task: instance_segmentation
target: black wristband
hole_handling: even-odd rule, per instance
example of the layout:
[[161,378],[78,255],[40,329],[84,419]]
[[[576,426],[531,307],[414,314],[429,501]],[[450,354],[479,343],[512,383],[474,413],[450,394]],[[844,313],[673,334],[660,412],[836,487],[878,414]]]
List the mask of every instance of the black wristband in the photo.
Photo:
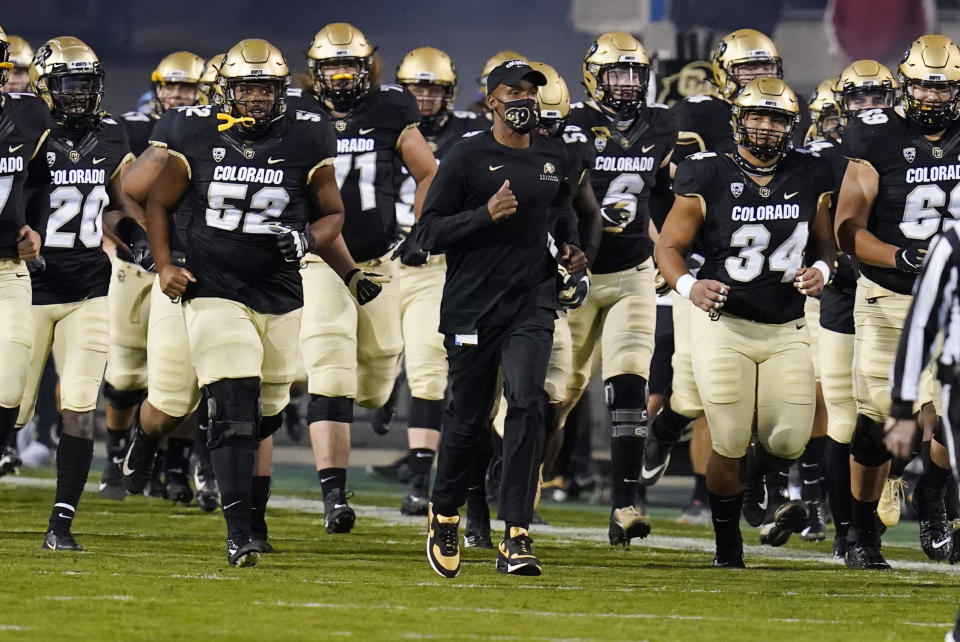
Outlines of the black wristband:
[[354,268],[347,273],[343,278],[344,284],[349,284],[351,280],[356,273],[361,272],[360,268]]
[[891,401],[890,413],[890,417],[894,419],[910,419],[914,417],[913,407],[915,402],[911,401],[895,400],[897,399]]

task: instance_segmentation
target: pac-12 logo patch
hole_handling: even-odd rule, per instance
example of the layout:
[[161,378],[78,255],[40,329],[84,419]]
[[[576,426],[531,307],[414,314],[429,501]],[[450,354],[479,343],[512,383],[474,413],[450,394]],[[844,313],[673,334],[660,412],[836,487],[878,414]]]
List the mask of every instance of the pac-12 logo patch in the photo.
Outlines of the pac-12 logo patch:
[[212,149],[212,155],[215,162],[219,163],[224,159],[226,151],[224,147],[216,147]]
[[916,150],[915,147],[907,147],[902,150],[903,155],[906,160],[910,163],[914,162],[916,154]]
[[744,188],[744,183],[739,182],[735,182],[730,184],[730,188],[731,192],[735,198],[739,198],[743,192]]
[[49,167],[51,167],[55,164],[56,160],[56,156],[55,152],[47,152],[46,155],[46,159]]

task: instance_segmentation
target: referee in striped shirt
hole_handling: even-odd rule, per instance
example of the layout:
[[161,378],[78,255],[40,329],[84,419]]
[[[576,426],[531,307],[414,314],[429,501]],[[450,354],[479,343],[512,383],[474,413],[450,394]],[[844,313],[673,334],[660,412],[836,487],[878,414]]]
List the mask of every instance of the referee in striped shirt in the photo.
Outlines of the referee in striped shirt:
[[943,386],[944,429],[955,479],[959,480],[956,444],[960,429],[960,291],[960,240],[956,228],[951,228],[935,239],[929,250],[921,272],[914,286],[914,298],[902,332],[891,376],[891,405],[890,416],[885,425],[884,444],[895,457],[910,458],[917,431],[916,421],[912,409],[917,398],[921,372],[930,360],[940,331],[944,333],[943,347],[938,362],[938,378]]

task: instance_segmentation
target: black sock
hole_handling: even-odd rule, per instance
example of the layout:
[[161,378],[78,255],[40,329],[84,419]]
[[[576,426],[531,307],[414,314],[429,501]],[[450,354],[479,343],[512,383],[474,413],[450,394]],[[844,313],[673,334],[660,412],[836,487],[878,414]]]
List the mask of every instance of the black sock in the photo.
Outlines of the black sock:
[[727,541],[738,536],[740,531],[739,526],[744,496],[743,492],[730,496],[724,497],[708,491],[708,495],[711,511],[711,516],[716,537],[718,543],[722,540]]
[[866,501],[861,501],[851,498],[851,517],[850,528],[854,530],[862,541],[867,541],[875,537],[877,518],[877,507],[880,500]]
[[187,439],[169,438],[165,454],[164,469],[166,473],[181,473],[186,474],[188,470],[190,453],[192,449],[193,441]]
[[270,494],[271,476],[258,476],[254,475],[252,479],[251,492],[251,530],[255,533],[266,537],[266,531],[265,512]]
[[775,496],[786,497],[789,493],[788,489],[789,481],[789,473],[783,473],[776,471],[770,471],[765,474],[764,481],[767,486],[767,491],[770,496]]
[[4,448],[9,438],[14,432],[14,428],[19,412],[19,405],[12,408],[0,407],[0,451]]
[[813,501],[823,501],[823,492],[820,481],[822,465],[828,437],[824,436],[810,439],[804,452],[800,459],[800,475],[802,484],[801,493],[801,499],[806,502]]
[[324,496],[335,490],[344,491],[346,482],[346,468],[326,468],[318,471],[318,475],[321,485],[322,492]]
[[647,499],[647,487],[639,484],[637,484],[635,498],[636,502],[645,504]]
[[257,452],[255,448],[245,448],[228,445],[223,445],[209,452],[219,486],[223,514],[227,524],[228,538],[239,539],[242,544],[250,532],[251,498],[253,472]]
[[87,480],[90,466],[92,460],[94,443],[92,439],[85,439],[65,434],[61,437],[56,457],[57,478],[55,502],[49,521],[49,528],[59,531],[69,531],[85,484]]
[[923,442],[921,449],[921,455],[924,471],[923,475],[925,484],[928,488],[934,491],[940,491],[945,485],[948,477],[952,472],[948,469],[943,469],[930,459],[930,442]]
[[642,437],[628,436],[624,437],[613,437],[611,441],[612,507],[617,508],[633,505],[636,492],[636,488],[639,484],[639,474],[642,461],[643,445],[644,441]]
[[511,529],[515,527],[524,529],[525,530],[529,530],[529,524],[525,524],[516,522],[505,522],[505,539],[509,538]]
[[692,496],[690,501],[699,501],[705,504],[709,503],[709,499],[705,475],[701,474],[695,474],[695,484]]
[[849,445],[837,442],[828,437],[827,456],[826,464],[827,494],[838,537],[844,537],[849,526],[851,517],[850,464]]
[[412,448],[409,452],[407,461],[410,471],[411,477],[429,477],[436,451],[424,448]]
[[107,435],[106,448],[107,456],[111,461],[119,463],[125,456],[129,441],[130,430],[115,430],[107,429]]

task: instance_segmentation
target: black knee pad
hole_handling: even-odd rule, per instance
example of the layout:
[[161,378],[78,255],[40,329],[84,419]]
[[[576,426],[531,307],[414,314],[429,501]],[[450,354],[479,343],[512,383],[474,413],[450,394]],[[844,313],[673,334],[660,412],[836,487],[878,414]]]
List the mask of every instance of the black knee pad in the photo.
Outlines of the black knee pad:
[[645,437],[647,428],[647,406],[646,379],[637,375],[617,375],[605,381],[605,392],[606,402],[611,415],[612,429],[612,437]]
[[884,432],[881,424],[863,415],[858,414],[855,427],[850,444],[850,452],[856,462],[864,466],[873,467],[881,466],[890,460],[892,456],[883,443]]
[[330,397],[319,395],[311,394],[307,415],[308,423],[312,423],[320,421],[330,421],[346,423],[350,423],[354,422],[353,400],[346,397]]
[[745,462],[746,470],[746,479],[752,481],[770,472],[784,472],[788,470],[795,460],[788,459],[776,456],[768,452],[759,441],[754,441],[748,449]]
[[257,432],[260,419],[260,379],[255,377],[235,379],[223,379],[205,386],[208,403],[209,430],[208,435],[208,448],[212,450],[225,445],[241,448],[257,449],[258,445]]
[[443,400],[426,400],[412,397],[409,414],[409,427],[432,429],[439,431],[441,427],[444,404]]
[[282,426],[283,420],[283,413],[281,412],[273,416],[261,417],[258,427],[257,439],[261,441],[271,436]]
[[947,442],[944,431],[944,423],[941,417],[938,416],[934,427],[932,433],[932,439],[938,443],[945,446]]
[[125,391],[116,389],[108,382],[104,382],[104,386],[103,393],[106,400],[117,409],[124,410],[132,408],[141,404],[147,398],[147,390],[143,389]]

